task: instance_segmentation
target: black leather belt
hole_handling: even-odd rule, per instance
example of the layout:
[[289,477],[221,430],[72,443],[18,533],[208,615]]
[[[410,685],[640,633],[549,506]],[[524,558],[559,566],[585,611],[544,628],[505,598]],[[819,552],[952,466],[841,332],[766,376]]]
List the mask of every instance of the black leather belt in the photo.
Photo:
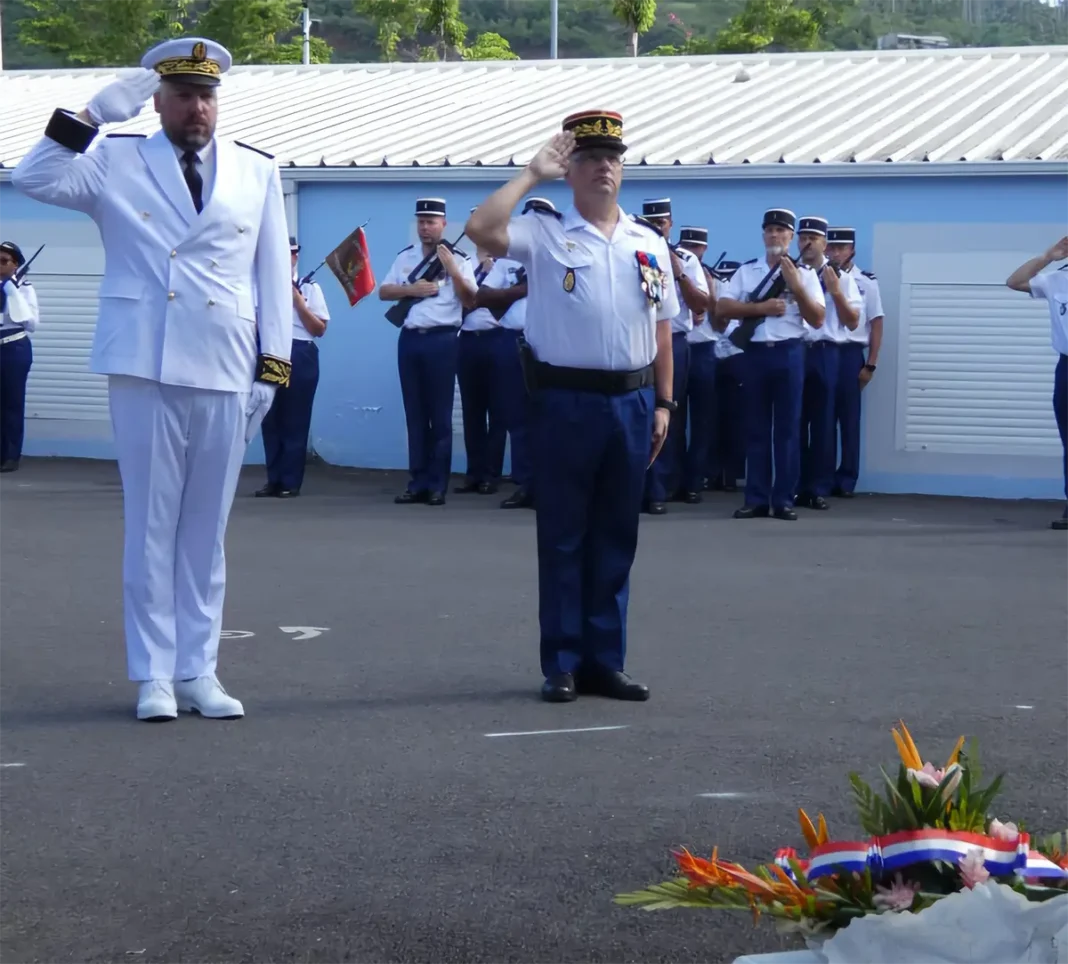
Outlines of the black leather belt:
[[654,384],[654,370],[652,365],[636,371],[613,371],[562,367],[534,361],[531,372],[534,390],[551,388],[590,392],[609,395],[625,394]]

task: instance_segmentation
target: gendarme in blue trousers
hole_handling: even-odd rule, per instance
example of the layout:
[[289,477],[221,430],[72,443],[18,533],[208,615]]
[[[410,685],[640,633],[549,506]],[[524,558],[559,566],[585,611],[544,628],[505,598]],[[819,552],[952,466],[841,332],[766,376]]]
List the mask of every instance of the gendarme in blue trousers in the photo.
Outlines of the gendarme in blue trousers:
[[[672,419],[667,436],[657,458],[647,471],[645,495],[648,502],[663,503],[674,497],[682,484],[686,445],[686,412],[680,403],[680,409]],[[672,332],[673,375],[673,398],[682,403],[686,399],[691,353],[691,345],[686,341],[686,332]]]
[[319,378],[319,356],[317,343],[295,338],[292,343],[291,362],[292,366],[289,387],[278,389],[270,409],[261,426],[265,455],[268,483],[284,490],[300,490],[303,480],[308,449],[314,398]]
[[[18,461],[21,457],[23,447],[26,386],[33,359],[32,345],[29,337],[22,337],[0,346],[0,462]],[[18,329],[8,329],[4,331],[4,337],[10,337]]]
[[457,370],[458,345],[457,328],[451,325],[425,329],[403,328],[398,338],[398,367],[407,428],[410,478],[407,490],[412,493],[445,493],[451,469],[453,429],[452,418]]
[[837,343],[824,339],[807,343],[805,351],[805,376],[803,392],[801,424],[801,469],[799,493],[808,498],[830,496],[835,483],[835,472],[837,449],[835,423],[840,347]]
[[655,404],[652,386],[616,395],[556,388],[538,390],[531,396],[530,433],[536,493],[541,669],[546,677],[583,669],[618,671],[624,670],[630,570],[635,556],[645,476],[650,453]]
[[746,506],[769,506],[773,509],[793,508],[800,474],[800,424],[802,395],[805,373],[805,345],[801,338],[797,338],[773,343],[751,342],[745,351],[746,456],[747,460],[745,502]]

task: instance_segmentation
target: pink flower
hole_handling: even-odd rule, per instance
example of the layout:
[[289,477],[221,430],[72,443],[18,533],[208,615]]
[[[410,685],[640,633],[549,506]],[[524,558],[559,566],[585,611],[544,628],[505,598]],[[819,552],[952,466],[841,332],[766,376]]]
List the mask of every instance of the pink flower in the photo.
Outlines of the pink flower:
[[937,788],[940,784],[944,776],[944,771],[937,769],[929,762],[924,765],[923,770],[907,769],[907,775],[909,779],[923,786],[931,788]]
[[991,820],[988,832],[990,836],[997,840],[1012,841],[1016,841],[1019,837],[1019,831],[1017,825],[1011,822],[1003,823],[995,818]]
[[898,912],[908,911],[912,905],[916,894],[920,888],[919,882],[904,882],[900,872],[895,875],[891,887],[876,886],[876,894],[873,901],[877,909]]
[[959,865],[963,883],[969,889],[973,888],[978,884],[985,882],[990,878],[990,874],[985,867],[983,852],[980,848],[971,849],[965,857],[960,858]]

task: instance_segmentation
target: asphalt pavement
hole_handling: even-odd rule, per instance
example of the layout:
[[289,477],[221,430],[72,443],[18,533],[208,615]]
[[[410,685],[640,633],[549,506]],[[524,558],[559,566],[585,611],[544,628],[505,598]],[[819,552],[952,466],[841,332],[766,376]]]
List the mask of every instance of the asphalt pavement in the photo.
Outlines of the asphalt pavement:
[[400,476],[313,467],[298,500],[255,500],[262,469],[245,474],[227,533],[228,588],[219,678],[246,706],[244,720],[140,724],[133,718],[135,687],[126,680],[121,619],[121,488],[112,463],[31,460],[0,481],[0,680],[1,957],[9,961],[711,962],[800,944],[745,915],[705,911],[649,912],[613,905],[613,895],[666,879],[678,845],[751,863],[770,859],[778,846],[801,845],[795,808],[825,813],[833,836],[857,839],[846,774],[878,778],[878,764],[897,766],[889,727],[903,717],[925,756],[940,764],[961,732],[977,736],[987,772],[1008,773],[996,815],[1050,831],[1067,826],[1068,537],[1047,527],[1061,507],[1039,503],[867,496],[787,522],[731,519],[740,497],[718,494],[643,521],[632,585],[628,669],[653,690],[644,705],[588,698],[563,706],[539,702],[534,512],[497,509],[499,497],[450,495],[446,507],[394,506]]

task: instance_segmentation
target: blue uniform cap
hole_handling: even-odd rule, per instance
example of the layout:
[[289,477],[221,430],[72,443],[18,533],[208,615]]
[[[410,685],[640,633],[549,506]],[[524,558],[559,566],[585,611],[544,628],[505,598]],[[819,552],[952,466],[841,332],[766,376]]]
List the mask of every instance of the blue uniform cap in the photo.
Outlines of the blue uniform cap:
[[828,228],[827,237],[829,243],[836,243],[855,244],[856,233],[854,228],[850,227],[836,227],[834,228]]
[[647,218],[656,217],[671,217],[671,202],[670,198],[662,198],[643,201],[642,210],[642,216]]
[[444,199],[438,198],[421,198],[416,200],[416,207],[415,212],[416,216],[433,216],[446,217],[446,203]]
[[19,246],[13,242],[9,241],[0,242],[0,250],[11,255],[17,267],[21,267],[25,262],[25,258]]
[[229,51],[220,44],[207,38],[183,37],[162,42],[146,52],[141,61],[142,68],[156,71],[162,80],[211,86],[217,86],[221,80],[221,75],[229,70],[232,65],[232,57]]
[[697,227],[687,226],[680,229],[679,237],[681,242],[688,242],[702,244],[708,244],[708,229],[703,227]]
[[828,222],[825,218],[809,216],[810,217],[802,217],[799,222],[798,233],[804,233],[815,234],[826,237],[828,229]]

